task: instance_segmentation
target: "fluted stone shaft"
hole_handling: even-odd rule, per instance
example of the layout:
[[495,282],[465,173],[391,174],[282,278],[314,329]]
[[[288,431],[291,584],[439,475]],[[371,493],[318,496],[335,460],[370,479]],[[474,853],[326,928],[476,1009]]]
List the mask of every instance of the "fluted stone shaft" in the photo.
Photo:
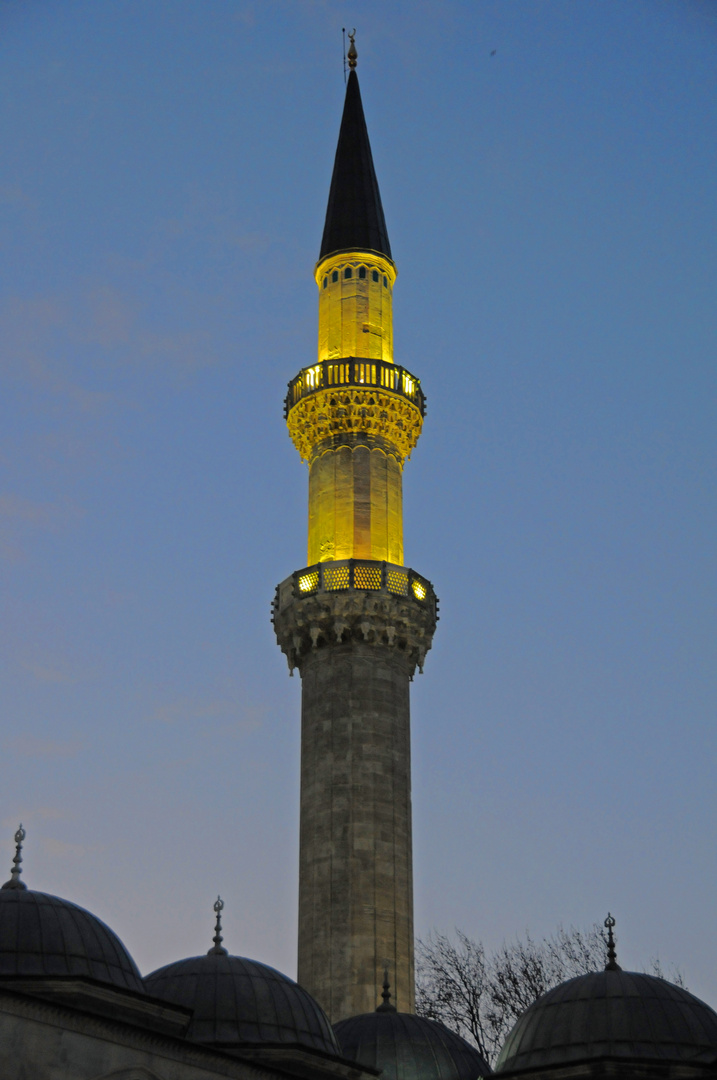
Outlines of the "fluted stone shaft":
[[414,1010],[409,674],[405,653],[351,640],[310,653],[302,664],[302,740],[298,982],[317,998],[333,1021],[375,1010],[384,967],[389,967],[394,1002],[403,1012]]

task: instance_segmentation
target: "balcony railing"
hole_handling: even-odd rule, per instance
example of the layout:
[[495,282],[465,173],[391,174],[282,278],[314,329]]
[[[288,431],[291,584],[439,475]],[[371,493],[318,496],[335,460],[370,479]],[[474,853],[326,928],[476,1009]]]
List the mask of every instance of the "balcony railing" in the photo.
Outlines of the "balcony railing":
[[320,593],[351,590],[386,592],[396,596],[404,596],[430,609],[437,618],[437,598],[431,583],[412,569],[383,561],[347,560],[321,562],[297,571],[278,586],[275,602],[279,611],[295,599]]
[[421,388],[419,380],[404,368],[384,361],[352,357],[319,362],[314,366],[302,369],[296,377],[289,382],[285,402],[284,417],[288,418],[289,411],[302,399],[320,390],[333,388],[352,387],[380,388],[405,398],[418,408],[423,418],[426,411],[426,398]]

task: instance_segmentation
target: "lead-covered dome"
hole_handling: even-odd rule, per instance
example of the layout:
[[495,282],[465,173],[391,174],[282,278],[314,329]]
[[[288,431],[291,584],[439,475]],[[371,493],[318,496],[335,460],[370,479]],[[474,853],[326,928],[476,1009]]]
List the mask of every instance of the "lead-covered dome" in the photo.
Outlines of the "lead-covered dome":
[[200,1043],[227,1048],[241,1044],[271,1044],[298,1045],[336,1055],[338,1047],[328,1019],[319,1005],[301,986],[271,967],[249,959],[228,955],[223,950],[169,964],[144,979],[147,994],[190,1009],[193,1015],[186,1037]]
[[344,1057],[368,1067],[381,1069],[383,1080],[473,1080],[490,1075],[491,1070],[475,1047],[440,1023],[417,1015],[398,1012],[391,1008],[380,1007],[377,1011],[340,1021],[333,1026]]
[[0,889],[0,979],[41,977],[46,978],[73,976],[144,994],[145,990],[137,967],[122,943],[109,927],[88,911],[64,899],[10,884]]
[[509,1034],[496,1065],[496,1073],[510,1073],[545,1069],[598,1059],[708,1066],[717,1066],[717,1014],[707,1005],[684,989],[658,977],[616,969],[592,973],[574,978],[549,991],[525,1011]]

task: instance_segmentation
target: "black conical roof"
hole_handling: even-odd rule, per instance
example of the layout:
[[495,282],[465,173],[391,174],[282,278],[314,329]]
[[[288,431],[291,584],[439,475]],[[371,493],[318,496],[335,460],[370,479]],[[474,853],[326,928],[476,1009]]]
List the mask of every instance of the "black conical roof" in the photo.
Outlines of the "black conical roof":
[[352,70],[349,75],[343,114],[335,160],[319,260],[336,251],[349,250],[376,251],[391,259],[391,252],[378,185],[375,172],[356,72]]

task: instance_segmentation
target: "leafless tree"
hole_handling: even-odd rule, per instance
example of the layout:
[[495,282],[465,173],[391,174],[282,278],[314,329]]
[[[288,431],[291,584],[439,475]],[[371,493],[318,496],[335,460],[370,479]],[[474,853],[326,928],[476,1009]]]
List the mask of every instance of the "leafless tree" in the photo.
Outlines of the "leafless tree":
[[[603,929],[598,923],[585,930],[559,928],[556,934],[537,942],[527,933],[488,955],[482,945],[457,929],[455,939],[433,932],[425,941],[418,941],[416,951],[417,1013],[440,1021],[475,1045],[489,1064],[493,1065],[500,1049],[515,1021],[534,1001],[552,987],[570,978],[602,969],[605,963],[606,951]],[[653,960],[650,973],[665,978],[659,960]],[[670,970],[670,980],[684,986],[684,981],[679,971]]]
[[416,942],[416,1009],[419,1014],[440,1021],[475,1045],[486,1060],[490,1063],[494,1048],[493,1024],[491,1018],[490,964],[481,945],[457,929],[455,942],[443,934],[432,933],[427,940]]

